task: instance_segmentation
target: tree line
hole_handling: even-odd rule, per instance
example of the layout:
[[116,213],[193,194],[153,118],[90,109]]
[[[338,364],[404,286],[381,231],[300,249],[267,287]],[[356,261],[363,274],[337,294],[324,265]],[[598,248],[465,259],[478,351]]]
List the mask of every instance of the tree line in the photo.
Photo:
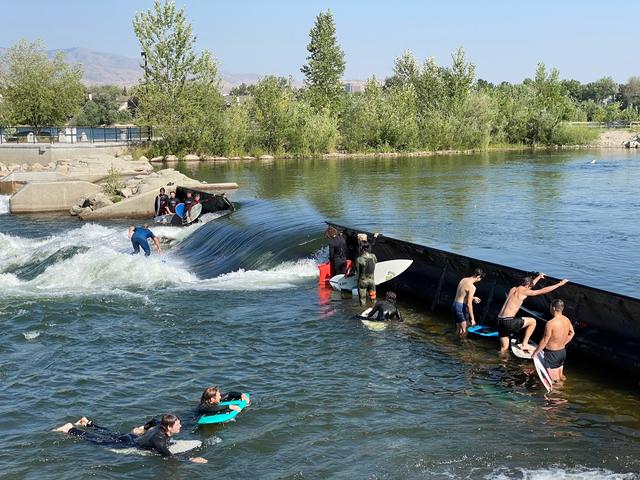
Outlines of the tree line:
[[236,87],[226,100],[221,91],[217,65],[210,51],[195,52],[197,39],[184,11],[168,0],[156,0],[149,10],[137,13],[132,24],[146,60],[142,82],[128,93],[136,99],[128,110],[118,107],[119,87],[95,88],[90,100],[81,82],[80,68],[64,64],[61,54],[49,61],[41,43],[20,42],[3,54],[0,66],[0,124],[106,124],[133,121],[140,126],[152,126],[158,139],[152,146],[153,153],[194,153],[218,155],[310,155],[340,150],[350,152],[462,149],[480,149],[492,145],[565,145],[589,143],[598,132],[568,122],[640,120],[640,78],[632,77],[627,84],[619,85],[609,77],[585,84],[560,78],[559,72],[539,63],[532,78],[519,83],[492,84],[476,77],[475,68],[461,48],[452,53],[450,66],[438,65],[432,57],[421,62],[409,51],[396,58],[392,76],[383,80],[371,76],[362,93],[346,94],[342,82],[345,66],[344,53],[337,40],[335,23],[331,11],[321,12],[310,30],[307,61],[301,68],[305,86],[295,89],[290,78],[267,76],[254,85]]

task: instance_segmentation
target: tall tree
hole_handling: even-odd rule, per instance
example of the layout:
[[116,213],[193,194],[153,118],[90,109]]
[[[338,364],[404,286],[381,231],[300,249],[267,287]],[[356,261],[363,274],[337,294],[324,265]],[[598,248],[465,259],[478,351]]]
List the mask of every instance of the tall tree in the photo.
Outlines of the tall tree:
[[171,148],[178,150],[196,150],[205,135],[209,135],[220,127],[222,116],[222,97],[220,93],[217,66],[210,52],[206,50],[197,55],[194,50],[196,38],[186,17],[184,9],[178,9],[173,1],[155,0],[152,9],[136,14],[132,25],[140,44],[144,58],[144,80],[136,92],[139,99],[139,123],[154,126]]
[[337,41],[335,24],[331,11],[319,13],[313,27],[310,32],[310,42],[307,47],[309,54],[307,58],[308,63],[300,69],[305,76],[305,83],[310,104],[317,110],[327,109],[333,114],[339,114],[344,94],[344,88],[341,81],[345,68],[344,53]]
[[79,67],[65,64],[63,52],[58,52],[52,60],[48,58],[41,41],[31,42],[21,40],[7,50],[0,61],[0,93],[3,99],[5,120],[11,123],[30,125],[37,131],[44,125],[62,125],[79,110],[84,98],[84,87],[81,82],[82,72]]

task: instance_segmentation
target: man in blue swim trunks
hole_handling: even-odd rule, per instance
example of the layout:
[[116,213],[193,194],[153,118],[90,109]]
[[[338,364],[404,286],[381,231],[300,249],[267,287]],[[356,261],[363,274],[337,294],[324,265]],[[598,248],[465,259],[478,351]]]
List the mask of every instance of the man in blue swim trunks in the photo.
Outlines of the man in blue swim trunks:
[[473,303],[479,303],[480,299],[474,296],[476,289],[475,284],[484,278],[485,274],[482,269],[478,268],[474,270],[471,276],[463,278],[458,285],[452,308],[457,328],[458,335],[464,335],[467,333],[468,323],[472,325],[476,325],[473,307]]
[[148,224],[138,225],[132,225],[129,226],[128,237],[131,241],[134,250],[131,254],[133,255],[138,254],[141,247],[144,251],[146,256],[150,256],[150,248],[148,243],[148,239],[151,238],[156,246],[157,253],[161,254],[160,242],[151,231],[148,227]]

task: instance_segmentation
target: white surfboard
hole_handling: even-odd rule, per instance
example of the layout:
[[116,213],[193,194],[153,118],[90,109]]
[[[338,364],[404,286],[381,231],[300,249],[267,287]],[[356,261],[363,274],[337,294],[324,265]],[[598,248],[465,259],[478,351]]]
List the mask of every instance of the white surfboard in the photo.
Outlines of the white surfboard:
[[154,217],[154,222],[160,224],[170,224],[172,219],[174,216],[174,214],[165,214],[167,215],[162,215]]
[[537,373],[541,381],[547,392],[551,392],[553,388],[553,382],[547,370],[542,363],[542,361],[544,358],[544,353],[540,352],[536,357],[533,357],[533,362]]
[[[400,259],[402,260],[391,260],[377,263],[375,267],[374,278],[376,285],[379,285],[396,277],[404,272],[413,262],[413,260]],[[346,290],[351,291],[355,288],[357,288],[357,279],[356,275],[345,277],[342,273],[331,278],[329,283],[335,290]]]
[[379,331],[384,330],[387,326],[388,322],[384,322],[378,321],[373,320],[366,316],[372,311],[372,306],[363,311],[359,316],[363,325],[369,329],[375,331]]
[[189,223],[190,223],[196,220],[200,216],[202,209],[202,205],[200,204],[196,204],[191,207],[191,209],[189,215]]
[[531,359],[532,357],[531,355],[537,347],[537,343],[529,341],[530,348],[530,352],[528,353],[521,349],[521,344],[515,339],[511,339],[511,350],[514,355],[519,358],[524,359]]
[[[184,453],[194,449],[199,448],[202,444],[202,442],[198,440],[176,440],[169,444],[169,449],[174,455]],[[155,455],[154,451],[131,447],[129,448],[117,449],[113,448],[107,449],[115,453],[127,455]]]

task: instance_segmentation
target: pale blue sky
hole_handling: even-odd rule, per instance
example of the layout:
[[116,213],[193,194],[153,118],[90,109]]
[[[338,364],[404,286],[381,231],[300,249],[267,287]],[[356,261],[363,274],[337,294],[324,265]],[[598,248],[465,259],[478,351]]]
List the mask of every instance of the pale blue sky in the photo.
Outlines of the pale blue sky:
[[[373,74],[383,78],[391,73],[394,58],[409,48],[421,60],[434,55],[439,63],[449,63],[450,51],[462,45],[477,68],[478,77],[493,81],[519,81],[533,74],[538,60],[559,68],[562,77],[589,81],[608,75],[623,83],[632,75],[640,75],[640,64],[637,60],[640,30],[632,25],[637,12],[638,2],[611,0],[596,3],[588,0],[480,1],[357,0],[331,1],[308,0],[236,1],[177,0],[177,4],[184,7],[198,37],[198,47],[211,49],[226,72],[289,75],[300,78],[300,66],[305,62],[308,33],[318,12],[329,8],[333,11],[337,26],[338,38],[346,54],[346,79],[363,79]],[[131,26],[131,20],[135,12],[149,8],[151,0],[111,0],[107,1],[67,0],[31,0],[23,4],[7,0],[0,0],[0,47],[8,47],[20,38],[43,38],[48,48],[82,47],[134,57],[139,56],[139,48]]]

